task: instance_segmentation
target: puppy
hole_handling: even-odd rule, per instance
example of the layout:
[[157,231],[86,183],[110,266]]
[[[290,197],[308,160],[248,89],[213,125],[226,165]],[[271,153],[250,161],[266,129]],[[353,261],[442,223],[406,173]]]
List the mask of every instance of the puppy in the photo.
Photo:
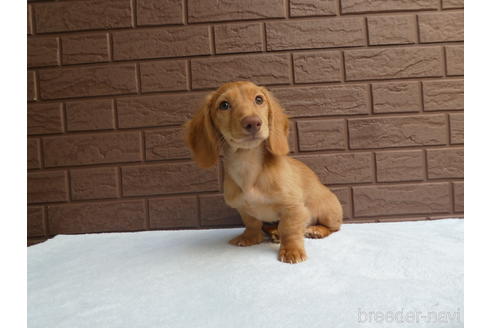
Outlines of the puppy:
[[226,204],[238,210],[246,228],[242,234],[232,239],[229,243],[239,246],[248,246],[261,243],[264,238],[262,228],[263,222],[278,222],[278,233],[280,241],[279,260],[288,263],[298,263],[307,259],[304,244],[304,236],[310,238],[323,238],[340,229],[342,221],[342,208],[336,196],[325,186],[321,184],[314,172],[301,162],[288,156],[288,118],[279,104],[267,89],[246,81],[227,83],[208,95],[203,105],[191,120],[185,124],[187,144],[192,151],[194,159],[199,166],[205,168],[213,166],[218,161],[220,149],[223,151],[224,171],[224,193]]

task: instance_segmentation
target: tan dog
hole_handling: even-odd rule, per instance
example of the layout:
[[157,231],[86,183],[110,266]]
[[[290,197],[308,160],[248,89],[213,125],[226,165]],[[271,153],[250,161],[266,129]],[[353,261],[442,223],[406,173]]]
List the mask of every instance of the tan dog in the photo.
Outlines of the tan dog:
[[342,208],[337,198],[328,188],[321,184],[314,172],[301,162],[287,156],[289,151],[288,140],[288,118],[279,104],[267,90],[250,82],[242,81],[224,84],[217,90],[208,95],[204,105],[186,125],[187,143],[192,150],[194,159],[200,167],[210,167],[217,162],[222,147],[224,158],[224,194],[226,203],[239,211],[246,228],[243,233],[230,241],[233,245],[248,246],[260,243],[265,239],[262,230],[263,222],[278,222],[278,232],[280,239],[279,260],[288,263],[297,263],[307,259],[304,247],[304,236],[311,238],[324,238],[332,232],[339,230],[342,222]]

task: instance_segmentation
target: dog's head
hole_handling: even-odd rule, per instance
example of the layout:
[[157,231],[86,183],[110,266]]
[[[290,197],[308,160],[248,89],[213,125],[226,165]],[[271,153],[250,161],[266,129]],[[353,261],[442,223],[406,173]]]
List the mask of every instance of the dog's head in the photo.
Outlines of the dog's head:
[[264,143],[268,152],[277,155],[285,155],[289,152],[288,139],[288,133],[289,125],[287,116],[279,104],[267,89],[246,81],[226,83],[207,96],[203,105],[191,120],[185,124],[187,144],[193,152],[193,156],[198,165],[202,167],[209,167],[215,164],[219,155],[219,145],[222,140],[235,149],[249,149],[257,147]]

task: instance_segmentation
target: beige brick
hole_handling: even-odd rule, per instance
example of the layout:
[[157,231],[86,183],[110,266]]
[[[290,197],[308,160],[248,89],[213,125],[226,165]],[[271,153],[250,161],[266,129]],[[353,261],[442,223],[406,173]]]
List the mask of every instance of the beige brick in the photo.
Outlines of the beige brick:
[[347,115],[368,114],[370,110],[369,106],[369,89],[367,85],[359,84],[352,84],[348,85],[325,86],[290,88],[281,88],[272,90],[278,100],[284,107],[288,115],[292,117],[329,116],[336,115]]
[[453,144],[463,144],[464,142],[464,114],[462,113],[452,113],[454,114],[449,114],[450,124],[450,143]]
[[68,193],[66,179],[67,179],[65,171],[48,171],[46,172],[34,172],[28,173],[27,180],[27,199],[28,203],[58,202],[63,201],[68,201]]
[[94,134],[72,135],[68,135],[52,137],[47,137],[43,139],[43,147],[45,159],[45,166],[50,167],[76,165],[99,164],[106,163],[129,162],[138,161],[141,159],[140,136],[139,132],[116,132],[114,133]]
[[230,208],[225,202],[224,197],[221,193],[220,195],[199,195],[200,211],[200,221],[201,225],[206,227],[219,226],[238,226],[242,225],[242,221],[240,216],[236,209]]
[[464,18],[462,12],[454,12],[452,13],[440,12],[438,13],[419,14],[418,16],[420,36],[420,42],[424,43],[429,42],[464,41]]
[[423,81],[423,89],[424,109],[425,111],[444,110],[462,110],[464,107],[464,80],[440,80],[438,81]]
[[187,85],[186,60],[180,60],[178,61],[155,61],[140,64],[140,71],[142,92],[174,91],[185,90],[187,89]]
[[464,75],[464,45],[457,45],[455,46],[445,46],[446,56],[446,71],[448,75]]
[[40,206],[27,206],[27,236],[32,237],[45,236],[46,234],[45,226],[44,219],[45,221],[44,214],[44,207]]
[[52,37],[48,38],[44,37],[40,38],[30,37],[27,40],[27,61],[28,67],[55,66],[59,64],[59,53],[58,38]]
[[406,116],[373,118],[351,119],[348,121],[350,141],[350,148],[355,149],[378,148],[433,145],[443,145],[447,143],[446,115],[426,115],[424,116]]
[[400,15],[396,16],[369,16],[367,19],[369,34],[369,44],[373,45],[394,44],[409,44],[417,42],[416,25],[416,17],[413,15]]
[[40,168],[41,164],[40,141],[39,139],[29,138],[27,140],[27,168],[29,169],[33,169]]
[[464,182],[453,182],[454,196],[454,211],[457,212],[464,212]]
[[464,174],[464,150],[461,148],[458,149],[454,148],[447,149],[427,149],[427,156],[428,176],[430,179],[441,178],[463,178]]
[[35,3],[33,5],[36,29],[37,33],[76,31],[98,29],[119,28],[131,26],[132,16],[131,2],[126,0],[79,0],[79,1]]
[[287,54],[261,54],[259,55],[252,55],[232,56],[217,58],[213,58],[195,59],[191,61],[192,88],[216,88],[224,83],[239,80],[249,80],[258,84],[266,85],[271,84],[286,84],[290,82],[290,66],[289,68],[290,56]]
[[39,72],[39,85],[41,98],[46,99],[56,99],[76,97],[80,97],[136,93],[137,87],[135,68],[135,64],[121,64],[120,65],[89,67],[82,67],[44,70]]
[[215,45],[217,54],[229,53],[252,52],[261,51],[263,43],[262,38],[262,25],[259,23],[240,23],[238,24],[234,24],[218,25],[214,26]]
[[301,151],[330,150],[340,150],[346,148],[346,125],[345,120],[339,119],[332,119],[330,120],[306,120],[298,121],[297,125],[299,133],[299,146]]
[[346,76],[347,80],[387,79],[392,78],[429,77],[439,76],[443,76],[442,51],[441,47],[405,47],[403,48],[392,48],[349,50],[345,51],[345,62]]
[[311,16],[330,16],[337,15],[337,7],[338,5],[337,0],[290,0],[290,17]]
[[60,133],[63,131],[62,110],[62,103],[41,103],[39,104],[28,104],[27,111],[27,129],[28,135]]
[[450,196],[450,188],[448,183],[424,183],[422,184],[388,185],[372,186],[358,186],[353,188],[354,206],[355,216],[403,215],[416,214],[424,214],[449,213],[451,209]]
[[143,200],[128,200],[124,201],[98,202],[61,205],[48,207],[49,231],[50,234],[73,234],[103,232],[136,231],[145,229],[145,206]]
[[293,55],[294,65],[294,75],[296,84],[297,83],[328,82],[341,81],[342,77],[341,60],[341,54],[337,51],[329,51],[327,52],[305,53],[298,53]]
[[201,0],[199,1],[190,1],[188,4],[188,20],[193,23],[198,22],[208,22],[255,19],[276,18],[280,18],[285,16],[284,0],[260,0],[238,1],[216,0]]
[[113,33],[113,42],[114,60],[121,60],[178,57],[183,56],[204,55],[211,54],[209,30],[207,26],[187,26],[185,27],[167,27],[148,30],[147,29],[116,32]]
[[373,171],[374,173],[372,153],[344,153],[342,154],[324,154],[296,156],[296,159],[302,161],[316,173],[323,184],[331,185],[335,184],[358,183],[370,182],[373,181]]
[[464,0],[442,0],[442,3],[443,9],[459,8],[463,8],[464,6]]
[[400,151],[380,152],[376,152],[377,181],[381,182],[416,181],[425,180],[425,172],[424,155],[421,150],[416,150],[414,151]]
[[118,179],[117,168],[92,168],[88,169],[74,169],[70,171],[71,185],[71,191],[72,199],[76,200],[97,199],[113,198],[118,197]]
[[145,146],[146,160],[178,159],[187,158],[191,158],[191,155],[188,149],[185,145],[184,139],[185,141],[184,131],[182,127],[170,127],[166,128],[145,131]]
[[32,101],[37,99],[36,84],[36,73],[33,71],[28,71],[27,74],[27,99],[28,101]]
[[110,129],[114,129],[115,127],[113,107],[113,101],[109,99],[103,99],[105,100],[67,102],[66,105],[66,109],[67,131],[74,131],[97,130]]
[[416,112],[422,110],[420,86],[419,82],[391,82],[385,83],[376,83],[372,84],[373,108],[375,113],[409,112]]
[[181,197],[172,197],[149,199],[150,229],[156,229],[181,228],[195,228],[199,227],[198,212],[198,201],[196,196],[185,196]]
[[62,37],[62,46],[63,52],[62,56],[63,64],[69,64],[92,63],[109,61],[109,54],[108,33],[103,33],[101,34],[91,34]]
[[138,0],[136,9],[137,13],[137,25],[155,25],[178,24],[183,24],[183,0]]
[[206,93],[188,93],[186,94],[175,94],[140,97],[128,97],[117,99],[116,103],[118,110],[118,124],[120,128],[125,128],[174,125],[183,123],[193,115],[199,109]]
[[358,46],[365,45],[364,21],[362,17],[326,19],[303,21],[283,21],[266,23],[267,43],[267,50],[308,49],[338,47]]
[[342,13],[353,13],[381,11],[397,11],[414,10],[435,9],[439,8],[439,0],[421,0],[417,1],[407,0],[341,0],[341,5]]
[[130,196],[168,194],[188,192],[215,191],[219,190],[217,168],[205,169],[198,168],[194,163],[166,163],[164,164],[122,167],[122,178],[123,196]]

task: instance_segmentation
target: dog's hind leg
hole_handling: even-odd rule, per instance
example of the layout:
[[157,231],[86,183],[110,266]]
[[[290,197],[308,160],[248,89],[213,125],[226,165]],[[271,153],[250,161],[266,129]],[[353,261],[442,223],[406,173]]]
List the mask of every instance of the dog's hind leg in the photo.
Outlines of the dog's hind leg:
[[332,231],[327,227],[323,225],[312,225],[314,226],[309,226],[306,228],[304,236],[307,238],[320,239],[326,237],[332,233],[334,231]]
[[308,226],[305,231],[305,237],[310,238],[323,238],[339,230],[343,220],[343,211],[340,203],[335,194],[325,187],[323,186],[326,189],[321,193],[321,197],[314,201],[311,205],[311,213],[316,219],[314,225]]
[[278,230],[278,222],[274,222],[276,223],[263,223],[262,229],[267,235],[273,243],[280,243],[280,240]]

